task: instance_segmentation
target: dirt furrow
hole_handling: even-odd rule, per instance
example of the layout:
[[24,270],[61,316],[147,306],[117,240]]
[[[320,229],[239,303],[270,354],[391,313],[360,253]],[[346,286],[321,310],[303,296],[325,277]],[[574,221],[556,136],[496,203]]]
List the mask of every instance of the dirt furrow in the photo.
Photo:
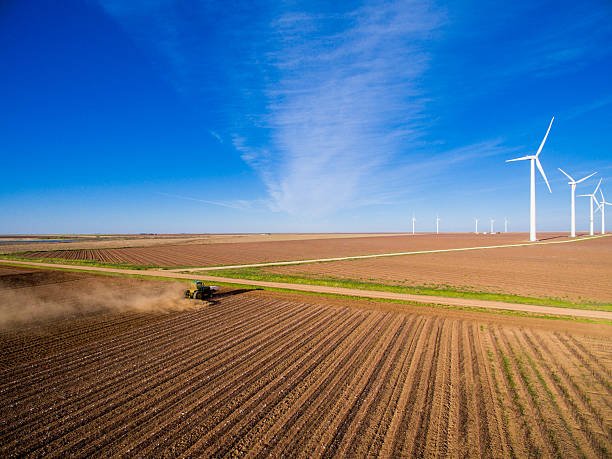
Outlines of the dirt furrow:
[[578,432],[582,432],[593,449],[602,457],[608,457],[610,453],[609,446],[612,442],[612,429],[602,414],[592,403],[590,398],[576,382],[574,378],[565,367],[558,355],[551,351],[555,346],[555,342],[547,340],[545,335],[541,336],[533,330],[531,334],[537,344],[533,349],[541,349],[541,352],[549,356],[554,365],[547,363],[549,359],[544,358],[540,361],[545,364],[548,373],[554,382],[559,394],[561,394],[560,400],[564,402],[580,427]]
[[423,450],[426,456],[433,457],[448,456],[448,428],[451,406],[451,391],[452,377],[451,354],[450,345],[452,341],[453,324],[446,322],[442,324],[441,339],[435,378],[434,391],[431,408],[431,413]]
[[414,349],[409,360],[406,374],[393,415],[381,446],[380,455],[388,457],[395,454],[396,448],[399,444],[404,442],[409,428],[408,424],[410,415],[418,386],[417,382],[421,376],[421,371],[425,357],[426,344],[436,323],[436,319],[426,318],[417,335],[415,333]]
[[497,382],[493,369],[489,363],[492,356],[489,346],[491,344],[486,337],[490,336],[485,331],[490,325],[479,324],[480,331],[474,334],[475,342],[475,353],[478,357],[480,369],[481,379],[482,395],[485,401],[486,410],[488,414],[488,430],[491,440],[490,450],[500,452],[502,456],[512,456],[512,450],[509,444],[509,440],[506,423],[504,417],[504,406],[498,402],[497,394],[498,394]]
[[519,351],[518,352],[509,335],[510,331],[506,330],[499,330],[500,341],[512,364],[517,378],[517,386],[521,388],[522,398],[525,402],[526,410],[533,423],[534,423],[540,437],[542,451],[546,451],[547,456],[561,457],[561,450],[556,437],[551,430],[544,413],[543,408],[534,383],[531,376],[526,370],[526,365]]
[[511,360],[508,352],[504,347],[502,339],[499,335],[499,330],[489,327],[490,333],[497,356],[497,363],[503,374],[503,379],[508,396],[512,402],[513,418],[521,432],[516,433],[513,449],[519,458],[526,455],[535,456],[541,456],[544,452],[545,447],[542,439],[537,430],[531,427],[531,422],[534,418],[534,414],[530,412],[529,407],[524,399],[513,362]]
[[423,402],[420,409],[418,407],[419,416],[414,419],[416,430],[414,440],[410,442],[411,450],[411,456],[419,456],[421,457],[425,455],[426,441],[428,430],[430,426],[432,411],[435,404],[434,399],[435,390],[438,383],[437,376],[438,376],[437,369],[439,364],[442,335],[445,323],[445,319],[441,319],[441,323],[437,326],[433,346],[431,358],[431,364],[428,370],[428,374],[426,378],[427,382],[424,389]]
[[589,352],[585,352],[583,347],[579,345],[576,345],[577,341],[569,339],[567,335],[558,332],[554,334],[556,337],[571,354],[576,357],[583,367],[588,370],[593,377],[602,387],[607,392],[608,396],[603,398],[604,402],[606,402],[608,409],[612,409],[612,386],[609,375],[611,370],[600,364],[598,359]]
[[[14,367],[16,362],[22,365],[31,362],[26,359],[39,360],[64,352],[72,347],[85,344],[84,337],[89,342],[95,342],[109,336],[116,336],[118,331],[123,332],[131,328],[164,319],[161,314],[125,313],[120,317],[115,317],[109,321],[107,316],[103,316],[106,320],[93,321],[89,319],[83,325],[79,325],[76,319],[74,324],[62,331],[51,334],[45,334],[43,329],[40,336],[32,336],[31,332],[4,338],[0,342],[0,379],[3,379],[4,372]],[[38,355],[41,351],[45,352],[43,356]]]
[[[276,420],[263,435],[260,446],[265,445],[266,454],[278,454],[286,445],[281,442],[292,440],[312,411],[319,397],[336,375],[357,357],[360,351],[372,341],[372,331],[378,329],[384,319],[389,320],[388,315],[378,314],[367,314],[362,322],[330,352],[310,366],[308,374],[295,384],[290,391],[286,391],[281,403],[276,405],[270,415]],[[257,452],[257,444],[253,449]]]
[[521,330],[520,333],[515,332],[515,336],[519,344],[519,348],[523,350],[527,363],[538,381],[542,399],[544,399],[552,412],[547,421],[556,426],[554,430],[562,450],[566,454],[575,449],[575,456],[587,457],[587,452],[590,456],[595,453],[584,436],[575,435],[580,432],[580,426],[573,418],[570,411],[561,400],[561,406],[558,399],[564,396],[556,390],[554,380],[549,376],[551,375],[547,361],[539,348],[535,347],[534,342],[529,336],[527,330]]
[[[120,336],[111,338],[105,342],[99,342],[91,344],[84,348],[79,348],[62,355],[24,366],[8,378],[14,383],[10,390],[18,394],[18,398],[10,401],[14,403],[23,402],[30,394],[36,396],[41,392],[53,387],[56,377],[69,378],[74,370],[79,375],[73,382],[71,389],[78,390],[81,384],[87,384],[91,378],[96,378],[99,371],[98,363],[102,360],[106,360],[105,371],[111,372],[116,369],[123,371],[126,361],[132,359],[134,355],[147,356],[141,352],[144,348],[150,351],[154,349],[165,348],[174,341],[174,336],[186,331],[194,336],[204,329],[217,326],[215,321],[223,322],[224,313],[220,310],[209,316],[200,311],[186,316],[171,318],[164,327],[160,327],[155,324],[149,325],[141,329],[134,329]],[[258,305],[254,300],[251,305],[256,310]],[[253,321],[245,310],[243,316]],[[4,393],[9,390],[3,388]],[[21,384],[15,387],[15,383]],[[38,384],[43,381],[42,385]]]
[[468,340],[472,357],[472,369],[475,385],[474,387],[477,410],[477,416],[479,437],[479,446],[481,456],[492,456],[495,451],[499,450],[501,440],[496,434],[495,411],[492,394],[488,381],[486,360],[481,343],[480,333],[477,324],[473,323],[470,326],[470,332],[468,336]]
[[[259,411],[256,417],[242,419],[234,426],[233,431],[234,443],[230,442],[224,449],[215,451],[215,455],[219,455],[231,451],[232,454],[245,454],[248,452],[253,455],[253,447],[257,445],[256,438],[261,435],[274,423],[277,416],[271,413],[278,413],[280,406],[289,401],[287,398],[295,395],[293,390],[302,382],[299,380],[294,380],[288,388],[285,384],[280,392],[287,395],[279,396],[277,389],[268,393],[266,398],[259,398],[260,404],[265,408]],[[214,446],[211,450],[218,447]]]
[[[319,445],[322,427],[335,418],[337,410],[343,405],[338,401],[346,399],[346,395],[359,370],[370,354],[376,353],[381,343],[378,339],[396,318],[388,314],[384,314],[379,322],[370,331],[370,335],[359,347],[355,346],[346,357],[340,369],[327,375],[324,380],[317,384],[317,388],[305,404],[308,408],[294,427],[305,435],[287,437],[277,445],[277,451],[286,456],[295,456],[301,452],[309,452],[316,455]],[[335,406],[326,409],[330,400]],[[333,413],[331,419],[327,416]]]
[[[357,430],[359,414],[365,411],[364,405],[369,398],[374,399],[378,392],[373,390],[375,386],[380,390],[379,383],[385,380],[399,350],[398,344],[406,325],[405,318],[398,317],[396,321],[388,327],[380,338],[380,347],[363,364],[357,374],[359,379],[345,396],[338,397],[339,405],[330,408],[329,413],[334,413],[333,417],[328,415],[325,422],[319,423],[318,432],[310,439],[316,446],[313,453],[318,456],[331,457],[337,453],[344,442],[349,443],[346,438],[350,430]],[[370,416],[374,416],[375,412],[369,411]]]
[[395,387],[399,384],[405,359],[403,355],[409,347],[412,335],[418,323],[413,316],[409,316],[402,326],[399,338],[378,377],[373,378],[368,389],[358,401],[363,400],[357,409],[357,403],[352,406],[349,421],[354,425],[350,426],[346,421],[346,432],[343,440],[336,449],[339,456],[366,456],[377,439],[377,433],[381,428],[385,430],[387,426],[383,426],[385,415],[392,401]]
[[432,321],[430,330],[425,337],[425,341],[416,356],[417,360],[414,375],[407,381],[410,387],[410,391],[404,405],[400,405],[398,408],[402,416],[401,422],[396,435],[393,439],[392,446],[392,454],[396,456],[409,455],[415,445],[415,439],[419,433],[419,428],[421,417],[424,411],[429,410],[425,405],[427,393],[427,388],[429,387],[434,353],[436,352],[436,343],[439,335],[440,319],[436,318]]
[[[193,421],[192,417],[194,413],[199,413],[199,407],[193,406],[204,404],[200,394],[205,388],[210,394],[211,388],[219,380],[225,385],[215,393],[220,393],[227,398],[215,401],[223,407],[240,393],[236,383],[239,377],[248,374],[249,366],[253,360],[260,361],[255,374],[251,377],[249,387],[257,391],[257,384],[263,384],[264,377],[280,362],[289,360],[291,353],[296,351],[302,342],[303,335],[293,333],[299,329],[306,329],[302,333],[309,332],[324,320],[329,318],[329,313],[314,308],[302,316],[293,317],[289,324],[283,324],[278,328],[279,332],[272,330],[260,341],[260,345],[251,352],[234,351],[230,357],[212,367],[206,367],[204,373],[208,375],[205,379],[195,374],[187,380],[182,379],[172,390],[177,394],[158,393],[154,400],[142,403],[141,409],[126,411],[124,423],[115,413],[112,418],[113,424],[99,430],[97,439],[93,442],[87,442],[87,449],[81,450],[78,454],[89,455],[101,447],[108,448],[110,443],[114,443],[121,439],[120,431],[126,431],[133,435],[139,430],[148,431],[148,444],[159,441],[151,432],[157,430],[163,433],[169,426],[174,427],[180,422]],[[171,412],[180,406],[191,407],[180,411],[180,415],[174,417]],[[218,397],[211,395],[208,403]],[[291,340],[284,341],[284,337],[291,337]],[[202,381],[197,384],[189,381]],[[145,448],[144,444],[138,448]],[[211,372],[214,376],[210,377]]]
[[[153,356],[151,363],[135,371],[124,368],[115,375],[111,376],[102,388],[92,387],[88,390],[83,392],[79,398],[67,400],[61,411],[53,407],[52,415],[56,417],[62,416],[63,422],[59,431],[55,433],[55,438],[60,438],[64,431],[68,433],[81,426],[85,425],[88,420],[99,418],[102,414],[107,413],[118,407],[126,407],[130,401],[137,399],[143,389],[150,390],[172,380],[179,371],[186,370],[191,366],[199,366],[199,359],[192,354],[193,349],[213,343],[215,339],[223,341],[224,337],[232,333],[231,327],[227,327],[212,338],[203,338],[196,342],[189,336],[183,338],[188,346],[175,346],[170,348],[167,360],[171,366],[165,366],[164,362],[158,363]],[[293,310],[288,310],[281,316],[277,313],[271,312],[267,321],[256,320],[251,322],[259,322],[258,326],[237,335],[233,341],[211,351],[216,355],[231,347],[234,342],[239,343],[269,326],[277,323],[293,314]],[[37,423],[41,425],[41,431],[45,430],[46,417],[31,424],[34,430]],[[80,410],[79,404],[87,409],[87,416]],[[122,391],[117,391],[118,384],[122,387]],[[88,402],[95,395],[94,402]],[[45,443],[50,442],[48,437]],[[70,423],[71,418],[75,420]]]
[[[248,379],[238,375],[237,380],[228,381],[228,387],[233,389],[229,395],[225,391],[225,386],[214,387],[210,392],[210,396],[196,401],[188,407],[189,415],[178,429],[171,430],[170,425],[167,433],[158,432],[160,439],[156,442],[142,440],[136,447],[145,454],[156,454],[170,448],[174,451],[182,450],[190,446],[204,434],[221,423],[229,416],[235,412],[244,413],[251,413],[257,411],[259,401],[258,392],[259,386],[253,387],[253,382],[258,383],[259,373],[249,372]],[[314,357],[316,352],[328,352],[345,334],[350,333],[351,328],[357,326],[364,318],[354,314],[346,314],[339,323],[347,328],[342,333],[331,337],[326,327],[320,327],[317,333],[313,335],[311,340],[300,346],[299,351],[295,351],[294,355],[300,354],[298,360],[283,359],[282,364],[291,365],[278,375],[274,372],[275,378],[266,389],[267,393],[272,393],[276,391],[285,392],[287,384],[291,383],[292,379],[297,378],[305,371],[304,363],[308,357]],[[238,396],[246,404],[237,409],[235,400]],[[221,398],[214,396],[219,391],[225,395]]]
[[[302,355],[283,371],[277,374],[263,394],[251,393],[244,408],[240,410],[244,417],[232,413],[231,420],[226,417],[209,426],[203,419],[194,433],[190,432],[181,443],[188,447],[193,447],[199,441],[204,440],[198,431],[205,435],[217,426],[226,418],[227,428],[231,422],[232,438],[242,444],[248,441],[259,433],[263,435],[268,425],[276,419],[283,406],[290,406],[297,387],[315,371],[319,368],[322,362],[345,340],[357,329],[361,326],[366,319],[363,315],[351,315],[348,321],[338,325],[339,333],[330,333],[330,327],[321,328],[316,341],[307,342],[306,353]],[[253,442],[251,452],[263,442]],[[218,432],[217,441],[222,438],[223,432]],[[239,435],[233,432],[241,429],[243,434]]]

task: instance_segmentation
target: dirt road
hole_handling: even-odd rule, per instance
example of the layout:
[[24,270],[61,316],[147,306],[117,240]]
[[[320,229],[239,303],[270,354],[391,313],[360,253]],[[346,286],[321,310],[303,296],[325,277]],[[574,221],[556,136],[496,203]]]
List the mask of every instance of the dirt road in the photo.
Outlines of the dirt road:
[[[368,298],[397,300],[460,307],[470,307],[527,312],[538,314],[543,314],[612,320],[612,312],[552,307],[462,298],[453,298],[433,296],[405,294],[390,292],[354,289],[313,285],[282,283],[208,276],[198,276],[197,278],[205,281],[235,284],[243,284],[267,288],[276,288],[317,293],[324,293]],[[62,264],[27,262],[0,259],[0,264],[75,270],[81,271],[94,272],[123,274],[180,279],[192,279],[194,275],[158,270],[135,270]]]

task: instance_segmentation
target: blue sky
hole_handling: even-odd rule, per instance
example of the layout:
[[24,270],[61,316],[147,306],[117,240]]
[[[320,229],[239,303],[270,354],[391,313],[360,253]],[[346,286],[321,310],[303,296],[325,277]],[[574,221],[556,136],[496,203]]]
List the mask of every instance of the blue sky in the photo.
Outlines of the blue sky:
[[[608,193],[612,193],[612,6],[607,0],[487,2],[470,1],[428,2],[405,1],[387,2],[237,2],[147,0],[4,1],[0,6],[0,151],[2,179],[0,183],[0,233],[407,231],[414,211],[418,230],[432,231],[436,213],[440,214],[442,231],[471,231],[474,217],[510,221],[510,230],[528,230],[528,163],[505,164],[504,160],[536,151],[552,115],[556,118],[541,158],[554,193],[550,195],[538,176],[538,229],[563,230],[569,226],[569,189],[557,166],[578,177],[597,170]],[[587,199],[578,199],[578,230],[587,228]],[[588,192],[597,184],[592,178],[577,191]]]

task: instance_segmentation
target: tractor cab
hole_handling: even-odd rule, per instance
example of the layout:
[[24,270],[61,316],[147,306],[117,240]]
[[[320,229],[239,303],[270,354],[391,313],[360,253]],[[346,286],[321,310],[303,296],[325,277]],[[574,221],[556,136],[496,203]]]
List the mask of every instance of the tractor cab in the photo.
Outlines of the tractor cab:
[[184,294],[185,298],[194,299],[198,299],[203,300],[212,298],[213,294],[220,289],[216,286],[206,286],[202,281],[198,280],[194,280],[192,288],[185,290]]

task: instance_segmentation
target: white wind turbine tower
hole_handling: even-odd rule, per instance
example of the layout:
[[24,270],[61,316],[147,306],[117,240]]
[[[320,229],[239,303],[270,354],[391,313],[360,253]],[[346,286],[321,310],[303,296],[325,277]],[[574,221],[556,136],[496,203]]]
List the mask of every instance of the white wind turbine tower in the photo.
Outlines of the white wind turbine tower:
[[586,180],[596,174],[597,172],[591,174],[579,180],[575,180],[567,173],[560,168],[558,168],[559,171],[569,178],[570,182],[568,182],[571,188],[571,226],[570,237],[576,237],[575,212],[575,195],[576,185]]
[[530,218],[530,241],[536,241],[536,204],[535,191],[536,193],[535,184],[535,168],[536,166],[544,179],[550,192],[552,193],[551,189],[541,164],[539,160],[539,156],[547,139],[549,133],[554,120],[554,116],[551,121],[544,137],[535,155],[529,155],[505,161],[510,162],[526,160],[530,160]]
[[415,233],[415,225],[416,219],[414,214],[413,212],[412,221],[412,235],[416,234]]
[[478,218],[474,218],[475,222],[475,234],[478,234],[478,224],[479,220]]
[[592,237],[594,234],[594,210],[593,205],[597,202],[596,197],[596,193],[600,186],[602,181],[602,179],[600,179],[593,193],[589,194],[578,195],[578,197],[589,197],[590,199],[590,220],[589,233]]
[[495,220],[494,219],[490,219],[490,234],[494,234],[494,224]]
[[601,197],[601,201],[599,204],[599,210],[601,210],[601,235],[606,234],[605,231],[605,205],[612,205],[612,203],[606,201],[603,193],[601,189],[599,190]]
[[507,233],[508,231],[508,220],[506,216],[504,219],[504,232]]
[[439,225],[440,219],[438,215],[436,215],[436,234],[439,234]]

